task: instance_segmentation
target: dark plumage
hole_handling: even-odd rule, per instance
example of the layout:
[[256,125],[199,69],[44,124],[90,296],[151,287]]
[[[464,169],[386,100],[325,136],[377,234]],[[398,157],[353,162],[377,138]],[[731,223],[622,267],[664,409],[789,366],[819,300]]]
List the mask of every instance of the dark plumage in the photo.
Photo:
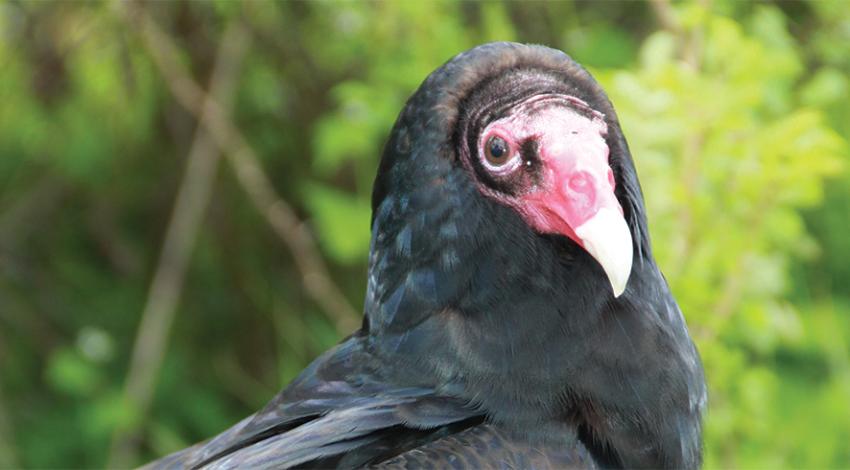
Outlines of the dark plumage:
[[[451,467],[480,468],[506,464],[515,468],[616,467],[691,468],[701,465],[701,414],[706,400],[702,368],[680,311],[652,257],[642,196],[630,154],[610,101],[589,74],[562,52],[539,46],[495,42],[462,53],[431,74],[403,108],[386,145],[374,187],[371,249],[363,328],[320,357],[264,409],[213,439],[153,463],[152,467],[357,467],[367,465],[391,468]],[[602,232],[585,233],[586,219],[596,220],[597,206],[609,208]],[[625,239],[628,260],[608,254],[621,248]],[[608,238],[608,232],[621,230],[626,238]],[[558,178],[569,174],[569,186]],[[575,173],[590,179],[573,181]]]

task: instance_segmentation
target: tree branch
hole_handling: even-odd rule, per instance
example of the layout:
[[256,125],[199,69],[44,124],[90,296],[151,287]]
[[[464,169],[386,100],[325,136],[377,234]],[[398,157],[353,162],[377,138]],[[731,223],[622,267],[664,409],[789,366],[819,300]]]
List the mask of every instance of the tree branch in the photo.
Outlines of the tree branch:
[[[163,360],[169,334],[184,282],[187,267],[212,191],[220,157],[220,152],[212,140],[207,126],[202,125],[212,107],[213,99],[204,99],[201,108],[203,113],[191,147],[184,176],[179,189],[158,262],[149,291],[131,358],[125,389],[125,397],[128,405],[139,417],[146,414],[151,402],[158,373]],[[241,59],[244,55],[249,37],[242,27],[235,23],[230,25],[224,34],[211,84],[212,93],[219,102],[228,103],[232,101]],[[107,468],[126,467],[134,462],[139,423],[134,423],[127,429],[119,426],[114,433]]]
[[[670,0],[651,0],[650,4],[660,25],[671,34],[676,36],[681,47],[679,51],[682,64],[695,73],[700,73],[703,55],[704,26],[684,28]],[[682,142],[681,157],[682,177],[684,182],[685,202],[693,201],[695,197],[694,192],[701,178],[700,155],[705,139],[706,130],[701,127],[689,130]],[[681,235],[674,246],[675,250],[674,262],[668,269],[671,279],[679,277],[686,267],[694,244],[693,219],[689,204],[681,203],[678,213],[678,227]],[[709,0],[700,0],[700,7],[707,9],[711,7]]]
[[263,215],[274,231],[287,246],[301,275],[306,292],[335,324],[340,333],[346,334],[358,327],[360,315],[353,309],[331,277],[311,235],[303,222],[298,218],[290,205],[277,194],[259,162],[257,156],[242,134],[215,100],[206,100],[206,94],[178,62],[175,43],[142,11],[132,16],[125,11],[125,17],[140,34],[156,66],[179,103],[191,113],[200,118],[203,126],[207,129],[233,169],[240,184],[257,210]]

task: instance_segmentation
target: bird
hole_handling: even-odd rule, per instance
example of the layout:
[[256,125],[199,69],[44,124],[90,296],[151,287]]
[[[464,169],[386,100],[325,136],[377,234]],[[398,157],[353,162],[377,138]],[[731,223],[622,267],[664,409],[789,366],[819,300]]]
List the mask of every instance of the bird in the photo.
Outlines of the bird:
[[613,107],[604,90],[586,70],[564,52],[541,45],[501,42],[482,44],[457,55],[430,74],[404,105],[385,144],[373,188],[370,250],[362,327],[318,358],[263,408],[212,439],[152,462],[146,468],[687,468],[700,468],[702,461],[702,421],[708,399],[701,361],[682,314],[652,254],[644,201],[633,160]]

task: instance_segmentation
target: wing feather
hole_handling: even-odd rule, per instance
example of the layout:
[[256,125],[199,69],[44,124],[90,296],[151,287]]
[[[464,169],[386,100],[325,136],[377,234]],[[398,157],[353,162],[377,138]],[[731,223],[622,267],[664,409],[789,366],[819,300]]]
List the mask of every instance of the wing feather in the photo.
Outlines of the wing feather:
[[[481,414],[461,400],[438,396],[434,390],[418,387],[401,387],[384,381],[377,373],[368,371],[369,358],[358,337],[352,337],[316,360],[288,387],[259,412],[242,420],[236,425],[210,440],[166,457],[150,464],[147,469],[194,468],[217,469],[248,468],[288,468],[343,454],[383,439],[392,442],[403,440],[398,437],[408,431],[412,436],[425,437],[420,431],[437,428],[465,420]],[[387,445],[375,446],[376,452],[391,452]],[[359,459],[368,460],[372,457],[366,452]]]

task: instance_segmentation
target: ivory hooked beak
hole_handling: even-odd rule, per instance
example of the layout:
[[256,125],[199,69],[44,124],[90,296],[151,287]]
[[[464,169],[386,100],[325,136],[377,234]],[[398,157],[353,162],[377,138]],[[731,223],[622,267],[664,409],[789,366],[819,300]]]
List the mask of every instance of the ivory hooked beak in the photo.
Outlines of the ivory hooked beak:
[[598,212],[575,230],[575,234],[580,238],[585,248],[597,261],[601,266],[606,274],[611,285],[615,297],[619,297],[625,290],[631,271],[633,260],[633,245],[630,231],[624,217],[616,210],[606,207],[601,207]]

